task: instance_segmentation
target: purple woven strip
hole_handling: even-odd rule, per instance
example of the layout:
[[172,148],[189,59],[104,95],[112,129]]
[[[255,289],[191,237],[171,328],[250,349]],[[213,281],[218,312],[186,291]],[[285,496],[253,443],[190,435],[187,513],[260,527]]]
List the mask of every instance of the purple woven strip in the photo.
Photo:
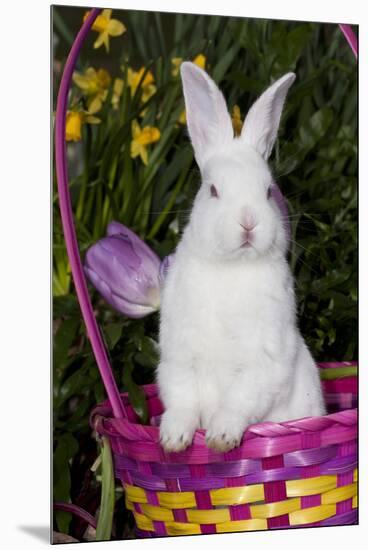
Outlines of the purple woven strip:
[[345,513],[339,514],[332,517],[324,520],[320,522],[320,526],[331,526],[342,525],[357,524],[358,514],[357,508],[352,510]]
[[152,538],[156,536],[154,532],[142,530],[137,527],[135,527],[134,531],[136,538]]
[[68,183],[68,176],[65,133],[68,96],[73,73],[78,56],[87,35],[93,23],[101,10],[97,9],[92,9],[82,26],[73,44],[64,68],[58,95],[55,122],[55,154],[60,210],[66,246],[76,291],[92,348],[115,417],[125,417],[124,407],[120,399],[118,390],[108,359],[105,347],[96,321],[88,292],[87,285],[81,261],[73,219],[72,209]]
[[[242,486],[244,481],[248,485],[267,482],[299,479],[303,478],[302,472],[301,468],[293,467],[295,468],[281,468],[262,471],[245,476],[241,476],[234,478],[219,478],[206,476],[202,478],[188,478],[178,479],[179,488],[172,489],[175,493],[177,490],[184,491],[208,490],[222,488],[229,486],[226,480],[233,479],[233,486]],[[157,476],[151,476],[135,471],[130,471],[133,484],[148,490],[159,491],[172,490],[167,487],[168,482]],[[320,475],[332,475],[338,473],[347,473],[353,471],[357,463],[357,456],[352,456],[336,460],[335,468],[332,462],[321,465],[320,471]],[[116,476],[121,478],[124,470],[116,469]]]
[[[294,472],[298,472],[300,466],[310,466],[314,464],[321,464],[321,473],[325,474],[342,472],[347,469],[356,465],[357,446],[356,442],[348,442],[348,452],[343,456],[337,457],[339,446],[332,446],[325,448],[302,451],[298,451],[284,455],[284,461],[285,467],[290,475]],[[256,475],[253,479],[258,479],[257,472],[263,473],[260,461],[244,459],[238,462],[234,462],[209,464],[206,467],[207,473],[206,478],[220,478]],[[188,465],[180,464],[167,464],[151,463],[152,476],[162,479],[179,479],[184,480],[191,477]],[[140,463],[125,456],[119,454],[115,454],[114,458],[117,471],[126,469],[132,471],[137,471],[139,467]],[[259,480],[264,481],[261,474]]]

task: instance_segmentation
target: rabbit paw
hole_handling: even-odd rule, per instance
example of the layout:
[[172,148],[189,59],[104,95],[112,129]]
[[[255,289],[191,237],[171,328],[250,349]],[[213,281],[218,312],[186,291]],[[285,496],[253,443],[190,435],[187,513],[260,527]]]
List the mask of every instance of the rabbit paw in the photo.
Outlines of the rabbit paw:
[[219,452],[226,452],[240,445],[244,430],[243,423],[239,423],[233,415],[227,415],[226,413],[220,412],[212,417],[211,421],[206,433],[206,443],[208,447]]
[[160,443],[166,452],[179,452],[185,450],[192,442],[193,436],[198,425],[196,418],[186,411],[180,411],[166,410],[162,416],[160,427]]

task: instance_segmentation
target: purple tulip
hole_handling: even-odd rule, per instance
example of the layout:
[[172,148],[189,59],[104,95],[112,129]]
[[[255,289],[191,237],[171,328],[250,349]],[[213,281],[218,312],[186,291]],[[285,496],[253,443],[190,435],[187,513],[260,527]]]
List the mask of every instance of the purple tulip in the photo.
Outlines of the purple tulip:
[[107,236],[101,239],[89,248],[86,254],[84,269],[87,276],[90,281],[108,303],[118,311],[132,318],[141,318],[159,309],[160,301],[160,279],[159,275],[161,262],[157,255],[133,232],[118,222],[111,222],[107,229]]

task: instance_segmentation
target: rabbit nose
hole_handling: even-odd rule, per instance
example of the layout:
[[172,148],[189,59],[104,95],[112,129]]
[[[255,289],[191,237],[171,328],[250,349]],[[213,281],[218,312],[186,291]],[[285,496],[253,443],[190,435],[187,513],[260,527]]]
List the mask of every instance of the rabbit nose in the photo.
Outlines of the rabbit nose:
[[249,233],[256,227],[257,223],[255,222],[246,222],[244,223],[240,223],[240,226],[244,229],[246,233]]
[[257,224],[256,216],[253,212],[249,207],[245,206],[242,210],[241,215],[241,222],[240,224],[246,232],[248,232],[252,231]]

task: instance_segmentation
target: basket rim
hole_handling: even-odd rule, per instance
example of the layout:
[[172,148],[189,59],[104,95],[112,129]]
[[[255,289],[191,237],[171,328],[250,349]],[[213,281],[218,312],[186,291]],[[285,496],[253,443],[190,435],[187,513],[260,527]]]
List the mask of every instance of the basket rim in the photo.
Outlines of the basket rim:
[[[183,462],[192,463],[216,462],[220,460],[239,460],[247,458],[259,458],[307,449],[320,448],[356,439],[357,435],[357,408],[348,409],[318,417],[306,417],[279,423],[267,421],[249,426],[244,433],[240,446],[224,453],[218,452],[208,448],[205,442],[205,429],[197,429],[194,435],[192,444],[185,450],[180,452],[165,452],[159,441],[159,426],[147,425],[140,424],[129,418],[114,418],[111,406],[108,399],[99,404],[91,411],[90,424],[99,436],[106,436],[114,440],[120,448],[119,452],[129,457],[144,461]],[[149,399],[156,398],[158,394],[157,384],[140,385]],[[122,392],[120,396],[128,411],[132,410],[127,392]]]

